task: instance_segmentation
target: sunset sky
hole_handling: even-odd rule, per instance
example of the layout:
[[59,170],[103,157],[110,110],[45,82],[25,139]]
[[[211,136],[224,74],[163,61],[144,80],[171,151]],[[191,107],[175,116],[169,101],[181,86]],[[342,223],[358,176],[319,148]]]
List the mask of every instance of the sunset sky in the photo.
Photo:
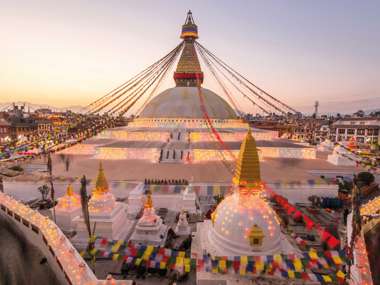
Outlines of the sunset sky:
[[192,10],[199,29],[201,43],[260,86],[282,100],[296,107],[312,106],[315,100],[319,100],[322,105],[332,101],[354,100],[380,97],[380,31],[380,1],[201,1],[128,1],[124,0],[22,1],[0,1],[0,102],[23,101],[57,106],[86,105],[157,60],[179,43],[179,33],[188,9]]

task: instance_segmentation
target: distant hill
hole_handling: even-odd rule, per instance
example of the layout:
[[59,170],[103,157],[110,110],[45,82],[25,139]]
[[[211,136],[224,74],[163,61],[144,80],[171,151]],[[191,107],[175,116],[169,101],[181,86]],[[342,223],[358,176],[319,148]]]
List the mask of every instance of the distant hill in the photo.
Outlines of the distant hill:
[[27,102],[8,102],[4,103],[0,103],[0,111],[4,111],[10,108],[12,108],[12,104],[14,103],[17,105],[24,105],[25,103],[25,108],[26,110],[30,109],[31,113],[38,109],[43,108],[48,108],[54,111],[59,112],[64,112],[68,110],[70,110],[74,112],[79,113],[83,112],[83,106],[76,105],[65,107],[57,107],[45,104],[35,104]]

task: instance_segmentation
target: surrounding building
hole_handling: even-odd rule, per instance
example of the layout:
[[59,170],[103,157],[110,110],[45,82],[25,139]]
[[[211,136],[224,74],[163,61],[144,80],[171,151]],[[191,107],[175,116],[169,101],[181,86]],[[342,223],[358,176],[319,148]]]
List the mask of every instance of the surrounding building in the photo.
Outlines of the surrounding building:
[[352,137],[356,138],[357,142],[362,143],[379,143],[380,127],[380,119],[373,117],[353,117],[351,118],[345,118],[339,119],[332,124],[331,129],[331,139],[334,141],[349,141]]

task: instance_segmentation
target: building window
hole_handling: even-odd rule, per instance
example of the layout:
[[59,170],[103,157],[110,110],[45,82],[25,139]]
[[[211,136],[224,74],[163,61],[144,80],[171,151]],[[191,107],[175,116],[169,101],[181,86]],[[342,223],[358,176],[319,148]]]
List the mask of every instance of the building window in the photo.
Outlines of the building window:
[[365,129],[357,129],[357,135],[365,135]]
[[368,129],[367,134],[369,136],[375,135],[374,134],[374,129]]
[[352,135],[355,133],[355,129],[348,129],[347,132],[347,134]]
[[338,133],[341,134],[345,134],[345,129],[338,129]]
[[373,132],[374,130],[374,135],[377,136],[378,136],[379,132],[379,129],[374,129]]
[[357,137],[357,142],[360,143],[364,143],[364,138],[362,137]]

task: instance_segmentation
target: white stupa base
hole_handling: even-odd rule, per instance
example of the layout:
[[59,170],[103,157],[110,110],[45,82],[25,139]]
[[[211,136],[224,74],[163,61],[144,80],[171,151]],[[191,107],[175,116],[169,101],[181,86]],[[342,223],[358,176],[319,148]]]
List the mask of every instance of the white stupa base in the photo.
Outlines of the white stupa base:
[[143,207],[144,193],[144,183],[140,183],[129,193],[128,198],[128,203],[127,214],[128,218],[136,218],[137,216],[141,211]]
[[[115,208],[109,213],[90,213],[90,217],[91,229],[93,229],[96,223],[95,235],[99,237],[115,240],[126,240],[131,233],[135,224],[135,221],[127,219],[125,208],[125,204],[117,202]],[[88,234],[86,226],[82,216],[74,219],[76,235],[72,239],[73,244],[78,248],[85,248],[88,243]]]
[[176,226],[174,231],[176,235],[180,236],[184,236],[192,234],[191,233],[191,229],[189,225],[181,226],[182,225],[178,225]]
[[183,193],[182,196],[181,206],[181,210],[185,211],[192,214],[197,213],[196,202],[197,197],[193,190],[192,191],[193,187],[189,186],[187,186],[187,187]]
[[191,214],[193,214],[197,213],[196,203],[195,198],[193,199],[183,199],[182,202],[181,210],[183,210]]
[[164,246],[167,236],[168,228],[167,226],[162,224],[157,231],[144,231],[138,230],[136,229],[133,233],[130,239],[130,241],[134,243],[134,244],[143,245]]
[[75,218],[80,216],[82,212],[80,206],[79,208],[67,209],[63,210],[59,209],[55,209],[56,223],[60,228],[63,231],[69,233],[69,232],[73,232],[75,229],[75,225],[73,221]]
[[226,256],[230,257],[239,256],[260,256],[278,254],[295,254],[300,257],[301,252],[290,243],[287,238],[283,233],[280,233],[281,236],[278,243],[274,247],[263,250],[241,251],[238,246],[227,243],[221,243],[216,239],[212,237],[212,224],[210,220],[206,220],[203,222],[197,224],[197,231],[195,235],[196,242],[194,242],[194,248],[192,245],[192,254],[198,254],[200,257],[205,252],[209,253],[212,256]]
[[331,163],[332,164],[339,166],[355,166],[356,164],[356,162],[345,157],[338,155],[334,153],[330,155],[328,155],[327,161]]
[[319,145],[317,148],[318,151],[321,152],[330,152],[330,154],[333,150],[333,147],[331,147],[323,145]]

